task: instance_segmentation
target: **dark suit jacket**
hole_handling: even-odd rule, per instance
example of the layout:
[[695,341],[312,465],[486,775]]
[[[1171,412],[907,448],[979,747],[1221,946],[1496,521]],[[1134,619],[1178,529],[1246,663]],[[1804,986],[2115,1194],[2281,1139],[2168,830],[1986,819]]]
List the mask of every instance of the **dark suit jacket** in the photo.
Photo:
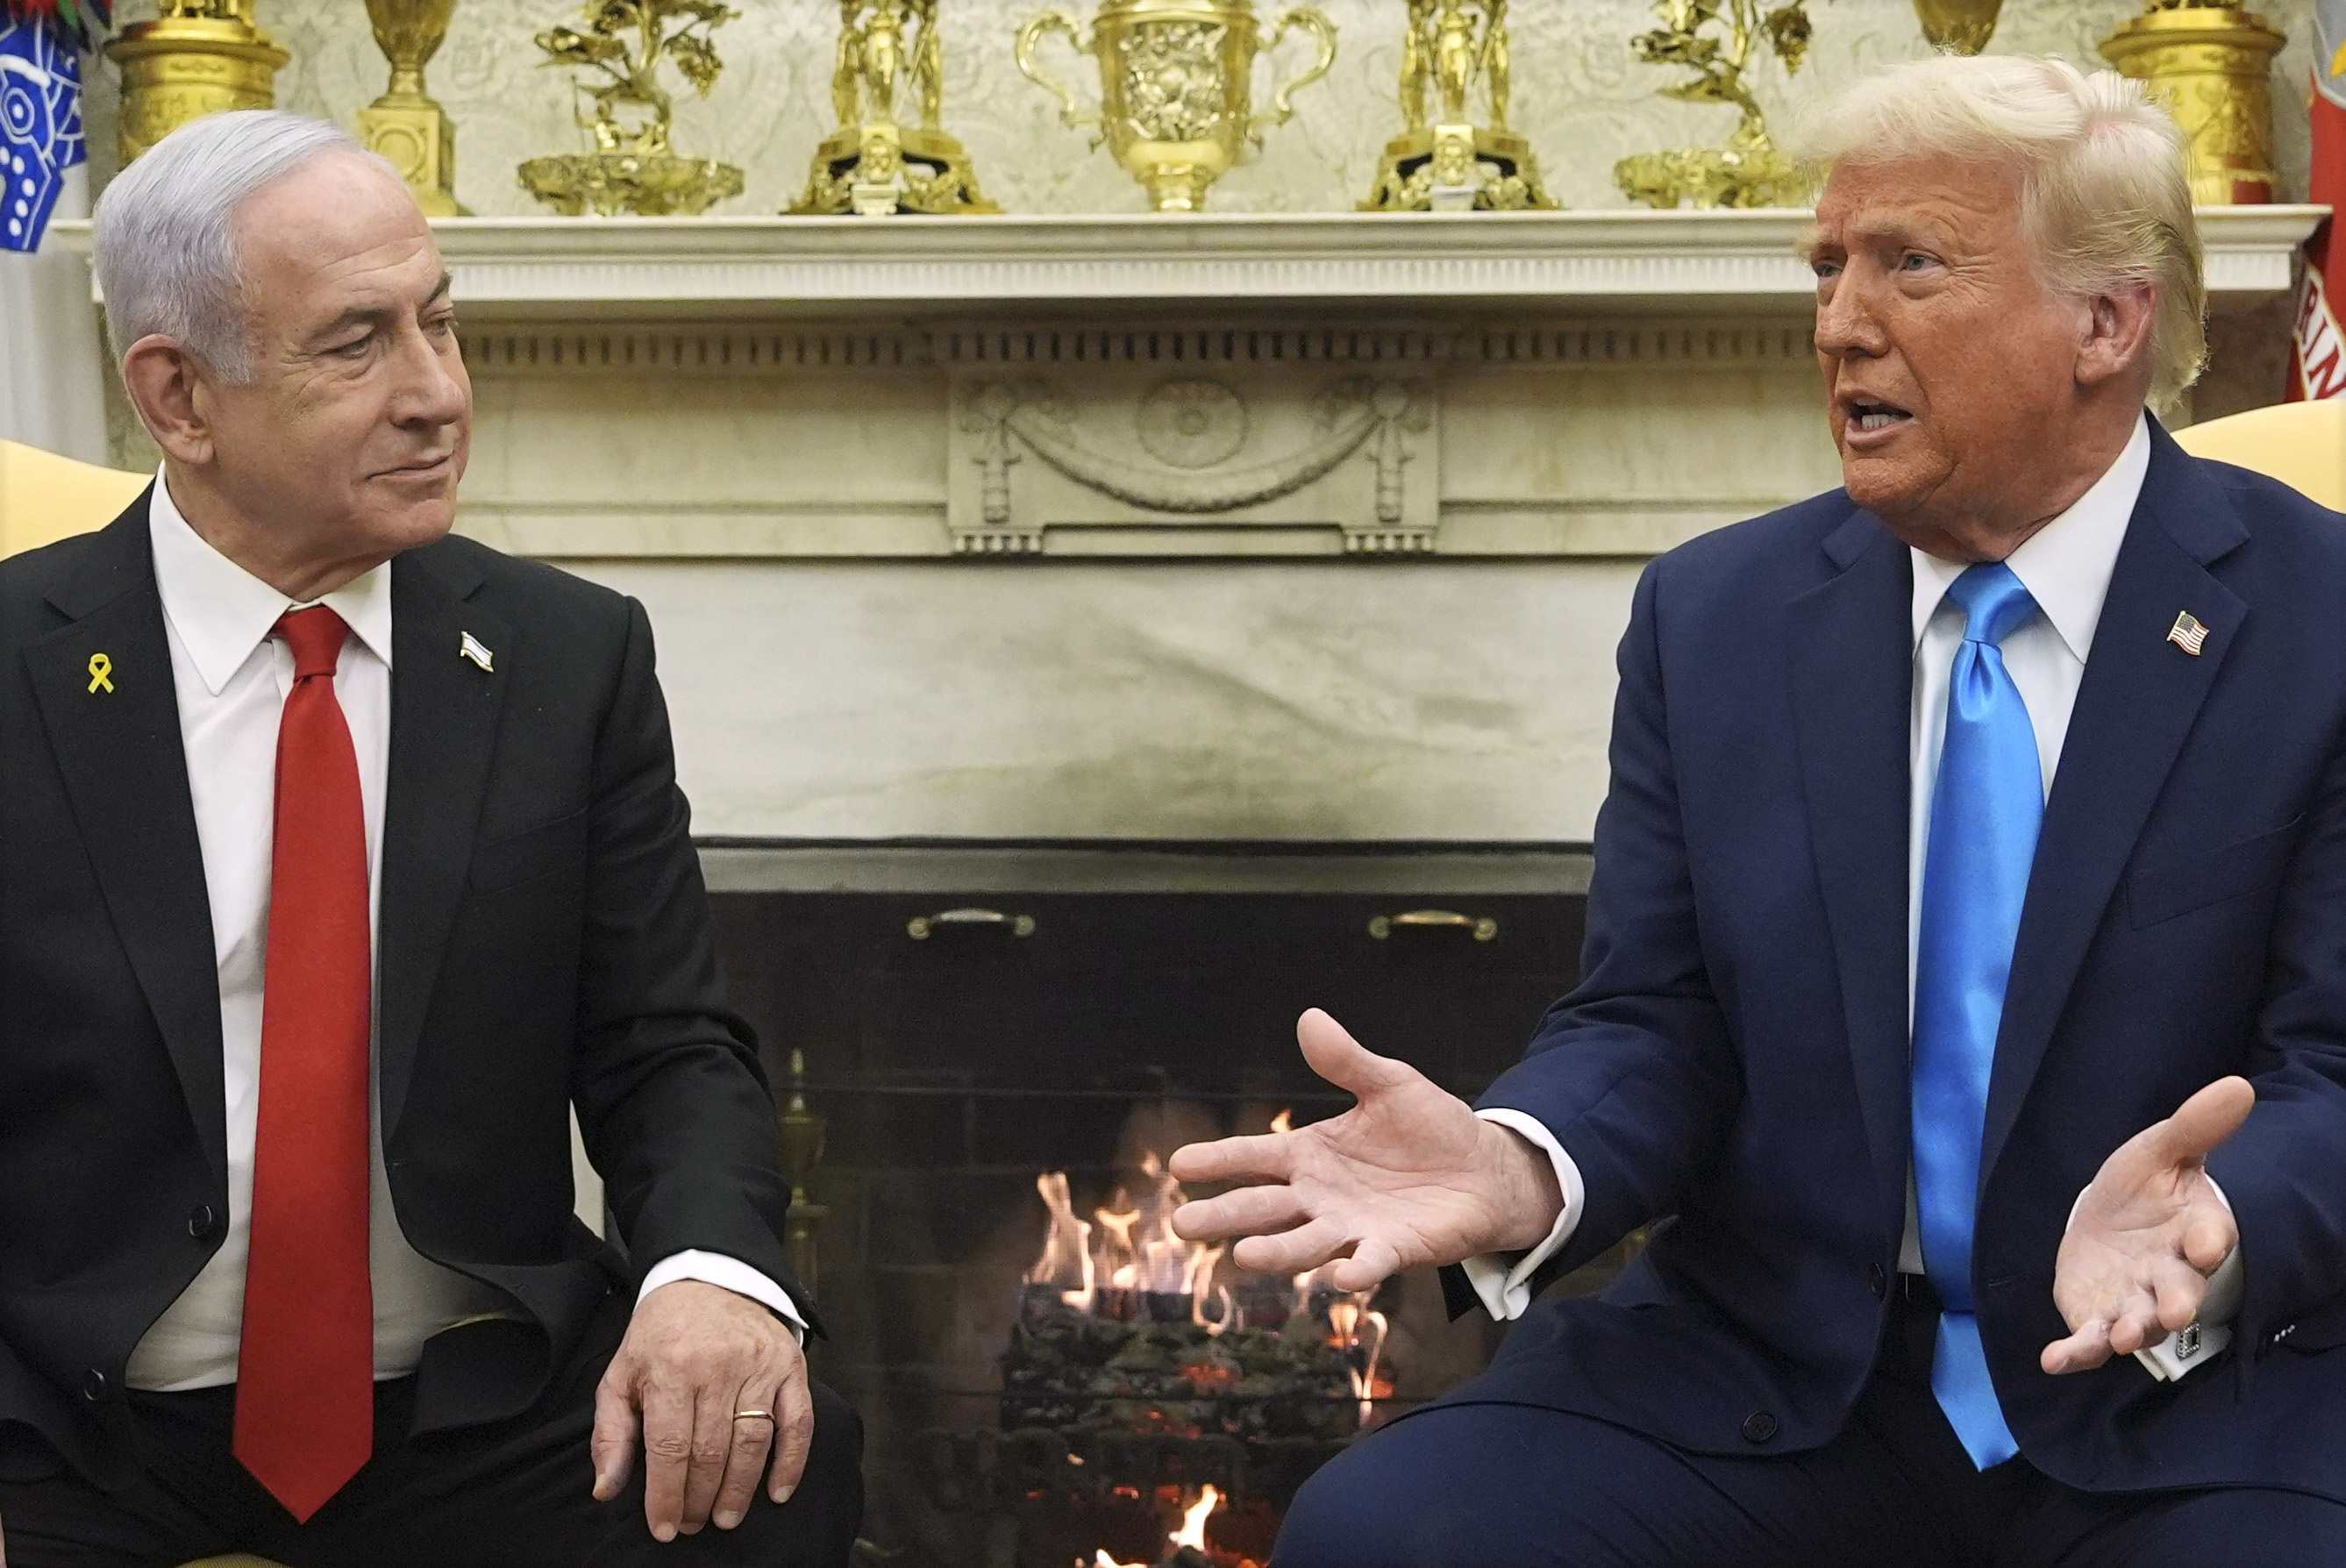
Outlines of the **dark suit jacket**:
[[[509,1295],[518,1320],[453,1330],[430,1341],[418,1377],[420,1430],[498,1419],[530,1404],[608,1292],[633,1288],[627,1263],[573,1217],[566,1109],[573,1103],[622,1232],[640,1265],[698,1247],[747,1261],[794,1292],[779,1239],[787,1203],[772,1108],[748,1027],[726,1011],[645,614],[632,599],[454,537],[394,559],[392,729],[381,876],[376,1000],[385,1166],[399,1220],[421,1253]],[[124,1365],[138,1339],[219,1247],[227,1207],[221,1043],[213,938],[143,497],[106,530],[0,563],[0,1435],[17,1422],[97,1478],[120,1473]],[[458,656],[465,632],[494,651],[494,674]],[[91,656],[108,655],[113,691],[91,690]]]
[[[2268,479],[2188,457],[2155,426],[2149,474],[2122,545],[2048,801],[2009,983],[1987,1108],[1974,1281],[1984,1345],[2010,1428],[2037,1467],[2084,1489],[2256,1481],[2346,1497],[2346,521]],[[1620,651],[1610,793],[1598,820],[1583,983],[1546,1016],[1525,1058],[1482,1102],[1527,1111],[1551,1128],[1586,1179],[1586,1215],[1548,1276],[1583,1264],[1639,1225],[1675,1216],[1601,1301],[1539,1304],[1462,1399],[1527,1401],[1587,1413],[1708,1453],[1783,1452],[1823,1444],[1841,1427],[1876,1357],[1900,1245],[1909,1164],[1908,884],[1912,596],[1908,549],[1838,492],[1693,541],[1644,574]],[[2238,1211],[2247,1285],[2233,1349],[2176,1384],[2158,1384],[2132,1358],[2057,1380],[2038,1369],[2040,1349],[2066,1331],[2050,1296],[2056,1249],[2074,1200],[2114,1147],[2221,1075],[2253,1079],[2258,1107],[2209,1166]],[[2180,610],[2210,628],[2199,657],[2165,640]]]

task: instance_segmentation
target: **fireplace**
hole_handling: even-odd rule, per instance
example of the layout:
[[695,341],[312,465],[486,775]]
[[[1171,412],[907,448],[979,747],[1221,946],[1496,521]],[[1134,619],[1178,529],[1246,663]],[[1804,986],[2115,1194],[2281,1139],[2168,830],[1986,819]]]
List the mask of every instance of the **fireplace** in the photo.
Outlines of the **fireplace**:
[[1586,850],[1571,845],[853,844],[731,841],[705,845],[723,962],[780,1086],[801,1054],[808,1103],[828,1121],[827,1149],[808,1186],[820,1206],[817,1288],[833,1333],[812,1351],[817,1373],[856,1402],[868,1421],[869,1560],[937,1568],[1262,1563],[1294,1490],[1348,1441],[1480,1369],[1499,1332],[1478,1316],[1450,1324],[1431,1274],[1404,1275],[1372,1296],[1337,1292],[1324,1278],[1263,1278],[1172,1237],[1166,1219],[1178,1196],[1161,1159],[1188,1140],[1335,1115],[1350,1102],[1303,1067],[1291,1030],[1304,1006],[1325,1005],[1372,1048],[1410,1060],[1447,1088],[1471,1097],[1515,1059],[1541,1012],[1575,975],[1586,879]]

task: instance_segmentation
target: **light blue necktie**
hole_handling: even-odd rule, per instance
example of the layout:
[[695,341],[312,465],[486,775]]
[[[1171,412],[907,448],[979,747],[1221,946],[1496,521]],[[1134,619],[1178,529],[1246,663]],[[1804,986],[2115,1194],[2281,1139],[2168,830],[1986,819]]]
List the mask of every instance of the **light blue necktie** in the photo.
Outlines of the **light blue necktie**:
[[1998,647],[2036,607],[2026,589],[2004,564],[1984,562],[1967,568],[1947,590],[1968,620],[1951,667],[1945,731],[1931,814],[1916,962],[1912,1081],[1914,1162],[1925,1272],[1943,1305],[1933,1369],[1933,1391],[1974,1462],[1984,1470],[2018,1453],[1992,1383],[1977,1325],[1972,1283],[1973,1248],[1986,1101],[2006,987],[2043,811],[2043,774],[2031,718]]

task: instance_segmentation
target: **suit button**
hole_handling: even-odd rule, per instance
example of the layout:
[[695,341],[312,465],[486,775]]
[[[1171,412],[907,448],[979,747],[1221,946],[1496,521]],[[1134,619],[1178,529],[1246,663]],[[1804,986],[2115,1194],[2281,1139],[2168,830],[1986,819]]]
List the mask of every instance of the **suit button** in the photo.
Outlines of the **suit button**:
[[199,1204],[189,1212],[188,1230],[190,1237],[199,1241],[206,1240],[212,1236],[216,1223],[215,1210],[208,1204]]
[[1741,1433],[1746,1440],[1754,1443],[1764,1443],[1771,1440],[1779,1431],[1779,1420],[1773,1414],[1763,1410],[1750,1413],[1741,1424]]
[[107,1394],[108,1380],[101,1369],[92,1369],[86,1372],[82,1387],[82,1392],[85,1399],[92,1402],[102,1401]]
[[1877,1299],[1883,1298],[1887,1290],[1887,1275],[1885,1269],[1879,1263],[1869,1265],[1869,1283],[1872,1292]]

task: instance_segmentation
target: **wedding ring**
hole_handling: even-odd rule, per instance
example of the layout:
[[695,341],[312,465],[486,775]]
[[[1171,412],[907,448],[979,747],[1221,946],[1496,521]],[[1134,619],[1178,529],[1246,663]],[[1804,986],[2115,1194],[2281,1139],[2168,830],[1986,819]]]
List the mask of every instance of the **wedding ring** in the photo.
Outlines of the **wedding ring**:
[[743,1420],[753,1419],[773,1421],[774,1418],[770,1411],[760,1410],[748,1410],[735,1412],[731,1419],[737,1421]]

